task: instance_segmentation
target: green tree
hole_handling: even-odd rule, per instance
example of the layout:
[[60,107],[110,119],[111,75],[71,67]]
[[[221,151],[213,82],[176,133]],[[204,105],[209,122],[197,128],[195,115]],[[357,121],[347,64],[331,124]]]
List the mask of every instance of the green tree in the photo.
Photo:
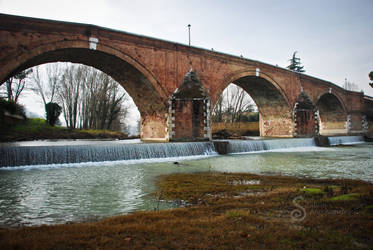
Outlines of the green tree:
[[54,126],[57,122],[60,115],[62,111],[62,108],[56,103],[50,102],[45,105],[46,115],[47,121],[46,121],[49,125]]
[[372,70],[369,74],[369,77],[372,82],[369,83],[369,84],[373,89],[373,72]]
[[26,119],[25,111],[23,106],[11,100],[9,101],[4,99],[0,97],[0,122],[6,110],[8,112],[11,114],[15,115],[19,115]]
[[293,71],[302,73],[305,72],[304,67],[305,66],[301,66],[300,59],[301,58],[297,57],[296,56],[297,51],[296,50],[293,54],[292,58],[288,61],[290,61],[290,65],[286,67],[289,69]]

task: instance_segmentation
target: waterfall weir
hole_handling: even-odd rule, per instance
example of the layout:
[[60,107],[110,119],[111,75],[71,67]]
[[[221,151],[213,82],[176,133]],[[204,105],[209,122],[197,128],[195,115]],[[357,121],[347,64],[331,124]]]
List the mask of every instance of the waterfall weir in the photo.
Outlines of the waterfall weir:
[[265,151],[279,149],[293,148],[306,147],[314,147],[316,146],[314,138],[302,138],[296,139],[293,138],[289,139],[253,140],[229,140],[228,146],[227,153],[243,153],[248,152]]
[[[290,138],[288,139],[272,139],[250,140],[219,140],[212,142],[195,142],[161,143],[144,143],[130,144],[113,142],[104,144],[97,143],[97,144],[88,143],[87,145],[59,145],[58,143],[40,146],[0,146],[0,167],[26,166],[35,165],[62,164],[75,163],[94,162],[134,160],[168,158],[192,156],[201,156],[221,154],[230,154],[255,152],[284,149],[316,147],[314,138]],[[328,138],[330,146],[355,144],[364,143],[364,138],[361,136],[340,136]],[[88,142],[78,142],[82,144]]]
[[111,161],[144,159],[163,158],[189,156],[210,155],[216,154],[213,143],[211,142],[187,142],[185,143],[168,143],[136,144],[102,145],[86,145],[64,146],[35,146],[31,147],[19,146],[0,147],[0,167],[19,166],[35,165],[58,164],[92,162]]
[[348,145],[359,144],[364,143],[364,137],[362,136],[337,136],[333,137],[328,137],[329,142],[330,146],[343,145]]

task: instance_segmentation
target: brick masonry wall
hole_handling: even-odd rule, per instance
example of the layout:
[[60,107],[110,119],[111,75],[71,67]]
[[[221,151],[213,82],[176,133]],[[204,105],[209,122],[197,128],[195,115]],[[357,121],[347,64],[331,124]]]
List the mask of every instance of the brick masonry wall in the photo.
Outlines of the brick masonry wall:
[[[20,17],[0,14],[0,82],[4,82],[7,78],[24,69],[47,62],[68,61],[90,65],[107,73],[120,83],[131,96],[138,107],[142,117],[142,138],[168,140],[170,130],[168,100],[180,85],[192,62],[194,70],[198,75],[204,88],[208,94],[212,109],[223,91],[232,82],[239,83],[245,87],[248,92],[253,94],[262,115],[260,127],[262,136],[283,136],[290,137],[294,135],[294,121],[291,114],[298,97],[302,88],[317,107],[321,97],[328,93],[336,97],[341,104],[344,114],[336,119],[328,119],[334,115],[330,112],[324,120],[324,127],[333,126],[333,122],[339,122],[338,128],[342,129],[342,123],[346,121],[347,115],[351,114],[351,127],[357,131],[363,114],[367,112],[362,93],[349,92],[332,83],[309,76],[297,73],[275,66],[248,59],[152,38],[107,29],[96,26],[31,18]],[[179,132],[189,136],[190,132]],[[187,123],[188,118],[185,113],[184,118]],[[207,132],[205,124],[203,133]],[[329,126],[325,121],[332,122]],[[187,124],[185,129],[190,129]]]

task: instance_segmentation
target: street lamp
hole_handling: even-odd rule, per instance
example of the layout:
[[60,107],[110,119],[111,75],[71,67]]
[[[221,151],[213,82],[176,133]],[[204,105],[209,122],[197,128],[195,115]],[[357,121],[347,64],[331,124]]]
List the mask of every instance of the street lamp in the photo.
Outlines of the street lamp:
[[190,32],[191,25],[189,24],[188,23],[188,27],[189,41],[189,47],[191,45]]

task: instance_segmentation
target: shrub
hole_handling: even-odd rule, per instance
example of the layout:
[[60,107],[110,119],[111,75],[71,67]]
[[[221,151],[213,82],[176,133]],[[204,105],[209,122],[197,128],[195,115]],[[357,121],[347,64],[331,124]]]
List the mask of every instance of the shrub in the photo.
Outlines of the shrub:
[[52,126],[54,126],[57,122],[60,115],[62,111],[62,108],[56,103],[55,103],[50,102],[45,105],[46,115],[47,123]]
[[0,113],[3,114],[4,114],[5,111],[9,112],[11,114],[15,115],[19,115],[25,118],[26,119],[25,111],[23,106],[13,101],[8,101],[1,98],[0,99]]

